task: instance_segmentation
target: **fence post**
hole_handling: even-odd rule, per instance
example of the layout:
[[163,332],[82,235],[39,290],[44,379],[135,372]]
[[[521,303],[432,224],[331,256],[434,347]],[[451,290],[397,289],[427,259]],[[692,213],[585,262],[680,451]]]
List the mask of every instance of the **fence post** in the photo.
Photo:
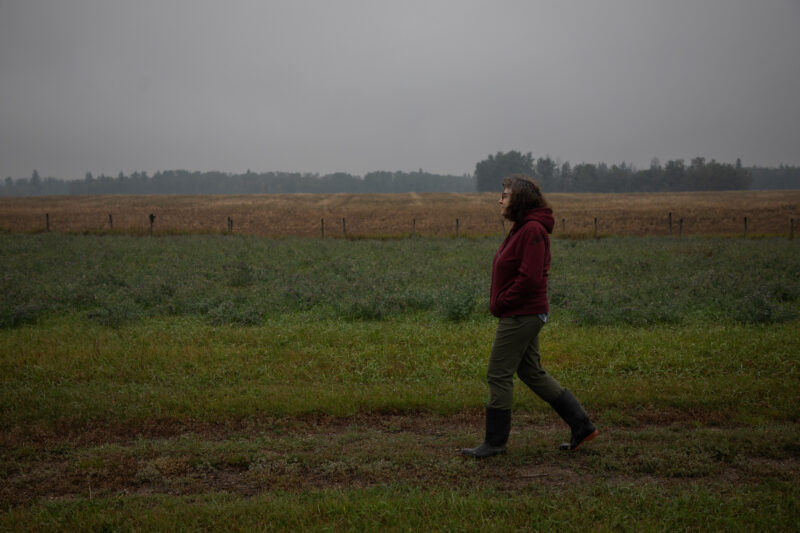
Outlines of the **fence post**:
[[321,218],[321,238],[324,239],[324,218]]
[[562,232],[565,232],[565,218],[562,218]]
[[679,238],[683,237],[682,236],[683,218],[679,219]]
[[669,235],[672,236],[673,234],[672,214],[672,212],[669,212],[668,218],[669,230]]
[[597,237],[598,227],[598,220],[596,216],[594,219],[594,235],[595,239]]
[[228,229],[228,233],[232,233],[233,225],[233,220],[229,215],[227,218]]
[[50,220],[49,213],[46,213],[46,231],[49,232],[50,232]]
[[747,236],[747,218],[745,215],[744,220],[744,238],[748,237]]
[[458,238],[459,234],[459,220],[460,219],[456,218],[456,238]]
[[111,229],[113,229],[113,221],[112,214],[110,214],[108,215],[109,227]]
[[151,236],[152,236],[153,230],[154,221],[155,219],[155,215],[151,213],[149,216],[150,227],[149,231]]
[[412,227],[411,236],[414,237],[415,235],[415,231],[416,219],[412,219]]
[[348,236],[347,235],[346,228],[346,222],[345,217],[342,217],[342,228],[344,237]]
[[796,219],[792,218],[790,220],[790,240],[793,240],[794,236],[794,224],[795,220]]

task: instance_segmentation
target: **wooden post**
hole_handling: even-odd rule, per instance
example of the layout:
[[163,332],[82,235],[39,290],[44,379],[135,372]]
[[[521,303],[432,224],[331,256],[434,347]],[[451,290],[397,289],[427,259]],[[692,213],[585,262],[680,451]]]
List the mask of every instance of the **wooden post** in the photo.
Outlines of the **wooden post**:
[[747,236],[747,218],[745,215],[744,220],[744,238],[748,237]]
[[342,224],[343,234],[345,238],[347,236],[346,227],[346,221],[344,216],[342,219]]
[[562,218],[562,232],[565,232],[565,218]]
[[460,219],[456,218],[456,238],[458,238],[459,234],[459,220]]
[[682,236],[683,218],[679,219],[679,238],[683,237]]
[[415,236],[415,231],[416,219],[413,219],[412,222],[412,231],[411,233],[412,237]]
[[322,218],[321,221],[321,238],[324,239],[324,218]]
[[111,229],[113,229],[113,221],[112,214],[110,214],[108,215],[109,227]]
[[150,226],[150,235],[152,236],[153,231],[153,227],[155,218],[155,215],[151,213],[149,216]]
[[50,232],[50,220],[49,213],[46,213],[46,231],[49,232]]
[[597,237],[598,227],[598,220],[596,216],[594,219],[594,235],[595,239]]
[[232,233],[233,225],[233,221],[231,217],[229,216],[227,217],[228,233]]
[[673,234],[672,214],[672,212],[670,212],[668,216],[669,231],[669,235],[672,236]]
[[790,220],[790,240],[793,240],[794,236],[794,229],[795,223],[794,225],[795,220],[796,219],[792,218]]

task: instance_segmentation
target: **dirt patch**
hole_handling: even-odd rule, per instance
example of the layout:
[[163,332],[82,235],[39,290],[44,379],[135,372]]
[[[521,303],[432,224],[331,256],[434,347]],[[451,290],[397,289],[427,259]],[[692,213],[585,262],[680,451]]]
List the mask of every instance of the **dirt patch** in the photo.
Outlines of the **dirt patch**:
[[[54,430],[11,430],[3,433],[0,461],[4,482],[0,492],[0,503],[6,507],[31,504],[44,499],[86,498],[124,494],[162,494],[187,495],[218,491],[248,496],[274,490],[303,491],[324,488],[357,488],[398,483],[422,487],[452,487],[514,491],[533,486],[562,487],[591,484],[660,484],[701,483],[709,486],[754,483],[767,477],[800,482],[800,459],[791,445],[799,430],[793,426],[785,441],[765,455],[763,448],[753,447],[715,455],[699,448],[691,428],[675,430],[675,413],[663,413],[655,419],[668,425],[643,425],[635,427],[601,427],[601,436],[577,452],[560,452],[556,446],[569,435],[565,425],[540,415],[515,414],[508,454],[479,462],[459,456],[458,449],[480,443],[484,417],[476,410],[446,416],[427,413],[365,413],[350,417],[315,415],[282,418],[264,417],[216,422],[161,419],[126,424],[93,422],[82,426],[65,422]],[[741,429],[713,424],[721,443],[735,436]],[[674,435],[674,442],[665,445],[652,436],[660,432]]]
[[168,439],[187,434],[196,434],[208,440],[223,440],[234,434],[252,435],[260,433],[313,432],[334,433],[361,426],[380,428],[389,432],[427,432],[449,426],[480,426],[483,422],[482,413],[476,410],[444,416],[426,413],[360,413],[346,418],[322,414],[306,414],[293,417],[253,417],[229,418],[223,421],[160,418],[122,422],[93,420],[88,422],[64,419],[52,427],[37,426],[15,427],[0,432],[0,445],[9,447],[22,442],[35,446],[65,444],[72,446],[87,446],[114,443],[124,443],[138,439]]

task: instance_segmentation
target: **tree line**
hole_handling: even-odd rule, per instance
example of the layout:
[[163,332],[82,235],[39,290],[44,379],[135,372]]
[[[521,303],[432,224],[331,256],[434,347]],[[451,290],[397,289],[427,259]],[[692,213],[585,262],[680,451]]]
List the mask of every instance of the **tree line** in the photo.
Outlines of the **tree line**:
[[528,174],[536,179],[545,192],[646,192],[768,189],[800,189],[800,168],[782,165],[777,168],[756,167],[744,168],[739,158],[734,164],[709,161],[702,157],[693,158],[688,164],[682,159],[670,160],[663,164],[655,157],[651,162],[649,168],[640,170],[624,162],[618,165],[580,163],[574,166],[567,162],[559,163],[548,156],[535,159],[530,152],[511,151],[506,153],[499,152],[478,163],[475,170],[476,186],[478,191],[492,191],[498,189],[504,177],[516,173]]
[[438,175],[421,170],[414,172],[395,172],[381,171],[371,172],[362,177],[346,173],[335,173],[323,175],[308,173],[269,172],[259,173],[248,171],[243,174],[178,170],[160,171],[150,176],[145,172],[135,172],[127,176],[120,172],[116,177],[87,173],[84,179],[71,181],[49,177],[42,179],[34,169],[32,177],[15,180],[9,177],[0,188],[0,194],[22,196],[55,195],[146,194],[174,194],[193,195],[216,194],[278,194],[301,193],[394,193],[417,192],[475,192],[475,182],[471,176]]
[[777,167],[743,167],[740,160],[732,164],[696,157],[687,164],[683,159],[670,160],[663,164],[657,159],[652,160],[649,168],[641,170],[624,162],[615,165],[582,163],[573,166],[568,162],[559,162],[547,156],[535,159],[530,152],[509,151],[496,153],[477,163],[474,175],[442,175],[423,171],[405,172],[374,171],[362,176],[345,173],[324,174],[275,172],[233,174],[215,171],[207,172],[180,170],[159,171],[150,176],[145,172],[134,172],[127,176],[120,172],[116,177],[87,173],[83,180],[67,180],[50,177],[42,178],[35,169],[30,178],[6,178],[0,185],[0,196],[13,196],[132,194],[277,194],[300,193],[382,193],[498,191],[504,177],[514,173],[525,173],[535,178],[546,192],[640,192],[761,189],[800,189],[800,167],[781,165]]

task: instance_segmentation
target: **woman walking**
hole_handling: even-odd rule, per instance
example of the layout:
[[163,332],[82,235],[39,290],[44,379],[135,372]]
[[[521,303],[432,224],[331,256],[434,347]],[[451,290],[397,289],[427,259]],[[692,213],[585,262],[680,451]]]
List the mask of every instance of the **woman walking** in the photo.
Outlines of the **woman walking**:
[[547,280],[550,263],[550,237],[554,224],[552,212],[536,183],[526,175],[515,174],[503,181],[503,191],[500,202],[503,217],[513,222],[513,226],[493,259],[490,298],[490,312],[499,319],[488,367],[487,376],[490,392],[490,398],[485,410],[485,438],[483,443],[475,448],[462,449],[460,453],[467,457],[482,458],[505,453],[510,430],[513,386],[513,376],[515,372],[525,384],[552,407],[571,428],[571,442],[561,445],[562,449],[575,450],[599,433],[576,398],[543,368],[540,361],[538,334],[546,322],[548,313]]

